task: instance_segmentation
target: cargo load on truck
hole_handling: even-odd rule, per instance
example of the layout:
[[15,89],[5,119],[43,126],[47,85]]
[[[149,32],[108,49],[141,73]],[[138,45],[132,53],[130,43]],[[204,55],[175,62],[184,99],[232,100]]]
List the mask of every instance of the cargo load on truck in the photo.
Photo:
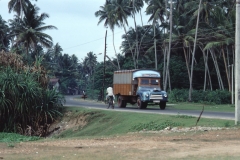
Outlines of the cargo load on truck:
[[124,70],[116,71],[114,72],[113,81],[113,87],[114,95],[117,97],[118,107],[122,108],[126,108],[127,103],[133,104],[137,104],[138,109],[145,109],[149,103],[154,104],[160,105],[160,109],[165,109],[166,105],[166,103],[168,100],[167,92],[161,90],[160,79],[160,74],[158,71],[146,69],[142,70],[135,69],[137,70]]

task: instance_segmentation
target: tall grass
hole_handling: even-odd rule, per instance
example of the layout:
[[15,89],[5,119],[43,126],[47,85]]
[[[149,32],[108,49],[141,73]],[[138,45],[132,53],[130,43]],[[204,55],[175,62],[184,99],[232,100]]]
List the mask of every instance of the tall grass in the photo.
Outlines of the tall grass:
[[0,111],[0,120],[1,122],[0,131],[11,132],[15,132],[26,135],[39,135],[43,136],[47,134],[47,130],[49,125],[57,116],[61,115],[60,110],[62,106],[63,102],[63,97],[59,93],[55,91],[42,88],[40,84],[36,81],[34,75],[28,72],[16,72],[8,67],[0,71],[0,104],[1,102]]

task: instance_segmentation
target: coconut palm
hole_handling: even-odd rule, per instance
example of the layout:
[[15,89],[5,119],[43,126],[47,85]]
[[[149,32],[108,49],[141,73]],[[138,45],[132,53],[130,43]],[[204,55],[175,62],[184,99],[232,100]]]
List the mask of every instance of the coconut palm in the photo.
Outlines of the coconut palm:
[[96,56],[93,52],[89,52],[88,54],[87,52],[87,57],[85,57],[87,67],[89,68],[90,74],[89,72],[90,75],[88,76],[92,76],[94,73],[94,69],[96,65],[97,61],[97,57]]
[[[126,26],[128,26],[128,22],[127,19],[131,14],[131,7],[129,5],[129,1],[127,0],[112,0],[112,5],[114,9],[114,14],[117,21],[120,26],[124,28],[125,34],[127,35],[127,31]],[[128,36],[127,39],[129,47],[130,52],[131,52],[134,65],[135,68],[137,68],[136,63],[136,56],[133,52],[133,46],[131,46],[130,39],[129,41]]]
[[118,64],[118,69],[120,69],[120,67],[116,51],[114,41],[114,28],[115,26],[119,26],[118,21],[117,23],[116,18],[114,14],[114,8],[113,8],[111,0],[106,0],[105,4],[102,6],[100,6],[100,10],[96,11],[95,14],[96,17],[100,17],[99,18],[98,26],[101,22],[105,21],[104,24],[105,28],[110,27],[111,31],[112,29],[113,37],[113,45],[114,49]]
[[10,27],[11,25],[12,35],[15,36],[14,43],[15,47],[23,46],[26,50],[27,55],[31,49],[35,49],[37,45],[37,44],[41,44],[43,47],[50,48],[52,45],[52,37],[42,31],[44,31],[50,29],[58,29],[54,26],[50,25],[45,25],[44,20],[49,17],[49,15],[45,13],[38,15],[39,9],[38,7],[34,5],[35,6],[29,7],[24,11],[24,15],[23,19],[19,19],[16,16],[14,20],[11,20]]
[[130,5],[134,18],[134,22],[135,20],[135,13],[140,13],[142,26],[143,26],[143,24],[141,10],[143,8],[144,4],[144,0],[130,0]]
[[4,51],[8,50],[8,47],[10,43],[10,40],[7,35],[9,32],[9,28],[6,21],[2,19],[1,14],[0,17],[0,51],[2,50],[6,50]]
[[[150,15],[149,22],[151,21],[153,25],[154,33],[154,39],[155,57],[155,69],[157,69],[157,49],[156,42],[157,44],[156,35],[156,25],[158,22],[162,23],[166,20],[165,19],[164,17],[168,14],[166,12],[166,8],[165,1],[163,0],[145,0],[145,1],[147,4],[148,5],[146,9],[146,14],[149,15]],[[166,90],[166,86],[168,71],[168,67],[169,61],[167,61],[167,68],[165,71],[165,67],[164,68],[163,74],[164,90]],[[168,55],[170,56],[170,48],[169,51]],[[164,61],[164,66],[165,66],[165,60]],[[164,57],[166,57],[165,55]],[[165,75],[166,73],[166,77]],[[171,36],[171,33],[170,34]],[[170,46],[170,43],[169,44]]]
[[[138,11],[139,12],[141,13],[141,9],[143,6],[144,5],[143,0],[130,0],[130,4],[129,4],[131,12],[132,12],[132,15],[134,19],[134,22],[136,33],[138,33],[137,28],[136,20],[135,15]],[[138,34],[136,34],[136,41],[135,39],[136,43],[136,47],[135,51],[136,59],[136,66],[138,69],[138,62],[139,52],[138,48],[139,50],[138,43],[139,45],[138,38]]]
[[25,10],[29,7],[33,5],[31,4],[30,0],[10,0],[8,4],[9,12],[10,14],[12,11],[16,12],[19,17],[21,17],[22,14],[24,10]]
[[[214,9],[214,21],[215,25],[218,25],[218,27],[208,34],[210,38],[205,47],[204,50],[216,50],[216,52],[217,53],[221,53],[221,54],[223,58],[225,69],[227,79],[229,88],[229,91],[231,91],[230,75],[228,69],[229,64],[230,66],[230,62],[233,63],[234,61],[233,56],[231,61],[229,54],[234,52],[232,49],[234,45],[234,36],[235,38],[234,31],[234,21],[231,20],[234,18],[234,14],[231,12],[236,12],[233,10],[228,10],[228,12],[227,12],[220,6],[216,6]],[[227,58],[226,55],[225,55],[227,52]],[[215,52],[211,52],[211,53],[215,53]]]

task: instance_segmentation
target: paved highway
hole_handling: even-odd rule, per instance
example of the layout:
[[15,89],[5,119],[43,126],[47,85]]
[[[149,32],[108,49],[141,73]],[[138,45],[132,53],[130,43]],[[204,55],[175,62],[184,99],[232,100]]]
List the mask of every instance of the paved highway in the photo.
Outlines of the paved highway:
[[[198,117],[200,115],[201,111],[202,110],[196,111],[198,110],[180,110],[174,109],[167,107],[168,106],[172,104],[167,104],[166,109],[165,110],[161,110],[158,108],[151,108],[151,106],[149,106],[149,108],[141,110],[142,109],[137,109],[136,106],[132,106],[131,104],[128,104],[126,108],[121,108],[115,107],[115,111],[135,112],[144,113],[162,114],[169,115],[185,115],[194,116]],[[107,105],[102,102],[91,101],[86,99],[86,100],[81,99],[81,100],[75,99],[80,97],[80,95],[75,95],[73,96],[65,96],[66,102],[64,105],[65,106],[72,106],[89,108],[104,109],[106,109]],[[204,111],[201,117],[208,118],[224,119],[233,120],[235,119],[235,115],[234,113],[222,112],[216,112]]]

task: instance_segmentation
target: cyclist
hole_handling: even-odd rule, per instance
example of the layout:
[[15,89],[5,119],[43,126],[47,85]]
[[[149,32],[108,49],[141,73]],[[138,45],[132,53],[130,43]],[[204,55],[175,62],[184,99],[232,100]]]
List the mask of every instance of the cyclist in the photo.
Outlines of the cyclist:
[[[109,104],[109,100],[110,98],[111,101],[110,102],[112,102],[111,105],[112,103],[112,108],[114,108],[114,101],[115,97],[113,93],[113,88],[112,87],[108,87],[106,93],[107,93],[106,98],[106,100]],[[108,106],[109,109],[110,105],[110,104]]]

